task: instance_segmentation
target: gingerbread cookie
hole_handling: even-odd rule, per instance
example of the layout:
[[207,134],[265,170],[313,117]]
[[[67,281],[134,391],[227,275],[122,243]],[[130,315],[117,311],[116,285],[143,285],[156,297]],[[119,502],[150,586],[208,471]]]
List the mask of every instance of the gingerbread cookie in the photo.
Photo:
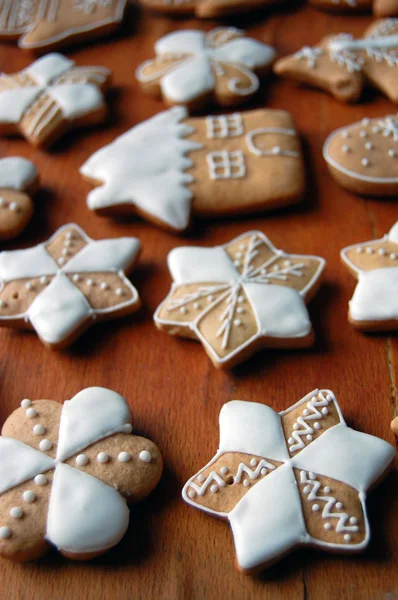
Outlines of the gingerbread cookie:
[[46,2],[46,0],[0,0],[0,41],[11,41],[16,40],[32,26],[40,10],[40,5]]
[[[381,18],[385,17],[394,16],[398,15],[398,0],[373,0],[373,11],[376,16]],[[388,19],[392,21],[396,21],[396,19]]]
[[107,113],[103,93],[110,81],[110,71],[102,67],[76,67],[74,62],[59,54],[47,54],[33,63],[27,68],[17,73],[9,75],[4,74],[0,75],[0,135],[12,135],[19,133],[35,146],[48,146],[71,128],[95,124],[104,120]]
[[216,18],[241,13],[248,12],[276,4],[279,4],[278,0],[140,0],[140,4],[146,8],[173,15],[194,15],[199,18]]
[[354,39],[348,34],[342,34],[338,36],[328,36],[323,39],[318,46],[312,47],[305,46],[293,55],[280,59],[275,65],[274,69],[277,74],[303,83],[312,85],[328,92],[337,99],[344,102],[354,102],[358,101],[362,93],[365,83],[376,87],[394,103],[398,103],[398,25],[390,26],[383,20],[376,22],[366,30],[363,38]]
[[29,249],[1,252],[0,257],[0,326],[34,329],[43,343],[51,348],[62,348],[68,346],[90,326],[97,321],[111,319],[133,313],[140,307],[140,300],[137,292],[125,275],[131,271],[140,249],[140,242],[135,238],[121,238],[93,241],[74,223],[59,228],[48,241]]
[[146,438],[132,435],[131,412],[125,399],[114,391],[98,387],[91,387],[83,390],[63,404],[50,400],[23,400],[20,407],[11,414],[4,424],[0,441],[1,462],[0,469],[0,556],[21,561],[36,559],[45,554],[53,544],[66,557],[83,560],[93,558],[115,546],[125,534],[129,521],[128,505],[141,500],[155,488],[162,473],[162,457],[156,445]]
[[169,295],[156,311],[154,318],[157,327],[171,334],[199,340],[207,354],[217,368],[229,368],[245,360],[262,348],[301,348],[311,346],[314,336],[306,305],[315,293],[320,284],[320,277],[325,265],[324,259],[314,256],[292,255],[276,248],[264,234],[258,231],[252,231],[239,236],[227,244],[211,248],[195,247],[182,247],[173,249],[168,257],[168,265],[174,281]]
[[89,193],[87,200],[89,208],[104,216],[138,214],[157,225],[172,231],[182,231],[189,226],[191,214],[212,217],[271,209],[300,201],[305,189],[305,171],[300,142],[292,116],[285,111],[264,110],[187,119],[186,107],[174,107],[133,128],[91,156],[80,170],[85,179],[97,187]]
[[9,157],[0,159],[0,240],[10,239],[19,235],[27,226],[33,214],[33,203],[30,197],[34,192],[38,184],[39,176],[36,167],[29,160],[19,157]]
[[357,329],[364,331],[386,331],[398,329],[398,220],[388,234],[380,239],[349,246],[342,250],[341,259],[358,281],[354,294],[349,304],[349,320]]
[[347,427],[334,394],[329,390],[315,390],[286,410],[278,413],[268,406],[252,402],[233,401],[224,405],[220,413],[220,442],[218,451],[212,460],[185,484],[182,494],[185,501],[196,508],[229,522],[233,532],[238,568],[244,572],[251,573],[271,565],[299,546],[310,546],[334,552],[351,553],[362,551],[368,544],[370,533],[365,504],[366,492],[377,485],[389,471],[395,457],[395,449],[385,441]]
[[323,155],[328,165],[331,174],[341,186],[357,194],[381,196],[396,196],[398,192],[398,115],[390,115],[384,117],[372,119],[366,118],[352,125],[338,129],[328,136],[323,148]]
[[144,91],[154,95],[161,95],[168,105],[183,104],[194,110],[210,103],[215,103],[225,107],[241,103],[251,97],[259,88],[259,78],[269,72],[276,55],[272,47],[245,36],[244,32],[232,27],[226,28],[219,27],[206,34],[197,30],[185,30],[173,32],[159,39],[155,45],[156,57],[141,64],[136,71],[136,78]]

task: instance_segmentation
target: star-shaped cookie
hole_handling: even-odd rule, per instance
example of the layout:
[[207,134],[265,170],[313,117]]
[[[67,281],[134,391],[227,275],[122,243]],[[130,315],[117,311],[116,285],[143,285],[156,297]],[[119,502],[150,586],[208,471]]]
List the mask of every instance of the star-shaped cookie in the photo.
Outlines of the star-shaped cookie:
[[220,413],[220,439],[219,448],[214,458],[185,484],[182,494],[185,501],[196,508],[229,522],[234,538],[238,568],[247,573],[255,572],[276,562],[299,546],[309,546],[335,552],[351,553],[363,550],[368,543],[370,535],[365,503],[366,493],[388,473],[395,457],[395,448],[383,440],[351,429],[346,424],[334,394],[329,390],[314,390],[291,407],[280,413],[265,405],[252,402],[233,401],[224,405]]
[[140,0],[140,4],[146,8],[174,15],[194,15],[198,18],[216,18],[250,11],[272,5],[279,4],[279,0]]
[[285,57],[276,62],[274,70],[277,74],[294,80],[315,86],[328,92],[337,99],[344,102],[354,102],[358,101],[366,84],[374,86],[387,96],[393,103],[398,103],[398,22],[393,24],[388,20],[380,20],[371,25],[365,32],[363,38],[354,39],[348,34],[342,34],[338,36],[327,36],[315,47],[305,46],[291,56]]
[[148,439],[132,435],[132,415],[126,400],[113,390],[90,386],[62,404],[49,400],[23,400],[20,407],[11,414],[4,424],[0,438],[0,556],[16,560],[33,560],[45,554],[53,544],[66,557],[83,560],[95,557],[116,545],[125,534],[129,521],[129,504],[139,501],[150,493],[158,483],[162,470],[162,457],[156,445]]
[[245,32],[232,27],[226,28],[219,27],[206,34],[197,30],[185,30],[173,32],[159,39],[155,45],[156,57],[141,64],[136,71],[136,77],[143,90],[154,95],[161,95],[168,105],[184,104],[193,109],[212,103],[228,106],[241,103],[253,95],[259,88],[259,77],[264,75],[269,71],[276,56],[275,50],[270,46],[245,36]]
[[46,242],[32,248],[23,250],[5,251],[0,254],[0,327],[24,327],[35,330],[42,342],[49,347],[60,348],[68,346],[90,326],[97,321],[111,319],[133,313],[140,307],[139,294],[124,274],[131,271],[140,250],[140,242],[135,238],[121,238],[93,241],[74,223],[62,227]]
[[10,239],[18,236],[25,228],[28,224],[33,214],[33,203],[30,196],[34,193],[38,185],[39,177],[37,170],[31,161],[20,157],[9,157],[0,159],[0,240]]
[[48,146],[71,128],[101,123],[105,118],[107,112],[103,94],[110,81],[110,71],[102,67],[76,67],[75,62],[60,54],[52,53],[37,60],[24,70],[10,75],[4,73],[0,75],[0,135],[12,135],[19,133],[35,146]]
[[258,231],[250,231],[236,238],[227,244],[211,248],[195,247],[182,247],[173,249],[168,257],[168,264],[173,280],[172,290],[153,316],[157,327],[171,334],[199,340],[207,354],[217,368],[229,368],[243,361],[262,348],[303,348],[313,344],[314,335],[306,306],[318,288],[325,261],[321,257],[289,254],[276,248],[264,234]]
[[380,239],[349,246],[342,250],[341,255],[343,262],[358,280],[354,294],[349,303],[349,321],[358,329],[364,331],[389,331],[398,329],[398,223],[397,221],[388,234]]

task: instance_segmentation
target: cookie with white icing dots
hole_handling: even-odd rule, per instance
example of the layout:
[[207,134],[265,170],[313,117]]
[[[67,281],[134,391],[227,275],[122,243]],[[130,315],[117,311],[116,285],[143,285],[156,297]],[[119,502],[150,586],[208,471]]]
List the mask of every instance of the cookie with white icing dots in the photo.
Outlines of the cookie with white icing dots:
[[342,250],[341,255],[343,262],[358,280],[353,297],[349,303],[349,322],[358,329],[364,331],[385,331],[398,330],[398,220],[388,234],[383,238],[349,246]]
[[48,146],[70,129],[100,123],[106,118],[107,110],[103,93],[110,83],[110,71],[103,67],[77,67],[73,61],[60,54],[52,53],[37,60],[24,70],[10,75],[4,73],[0,75],[0,135],[23,135],[33,146]]
[[149,94],[161,96],[168,105],[185,105],[194,110],[210,103],[226,106],[239,104],[250,98],[258,91],[260,84],[259,78],[265,76],[270,70],[276,55],[274,48],[249,37],[245,37],[245,32],[232,27],[224,28],[219,27],[208,33],[196,30],[185,30],[173,32],[159,39],[155,45],[156,57],[141,64],[136,71],[136,77],[142,89]]
[[140,250],[140,242],[135,238],[119,238],[96,241],[92,240],[74,223],[62,227],[47,241],[34,247],[22,250],[4,251],[0,255],[0,327],[34,329],[44,344],[52,348],[62,348],[71,344],[91,325],[99,321],[125,316],[138,310],[140,301],[137,291],[124,274],[131,272]]
[[313,47],[305,46],[292,55],[283,58],[277,61],[274,67],[275,74],[316,87],[328,92],[337,99],[344,102],[356,102],[360,99],[365,84],[375,87],[388,97],[393,103],[398,103],[398,20],[377,20],[365,32],[363,38],[355,39],[349,34],[341,34],[337,36],[326,36],[318,45]]
[[123,538],[129,523],[129,505],[141,500],[156,487],[162,472],[162,459],[159,449],[152,441],[132,434],[132,415],[126,400],[116,392],[101,387],[91,387],[83,390],[63,404],[50,400],[23,400],[20,407],[11,414],[4,424],[0,441],[0,557],[21,561],[37,559],[54,546],[65,556],[81,560],[91,559],[115,546]]
[[310,346],[315,338],[306,305],[318,289],[325,264],[324,259],[316,256],[288,254],[276,248],[264,234],[258,231],[250,231],[224,245],[211,248],[197,247],[182,247],[173,249],[168,257],[168,264],[173,280],[171,291],[156,311],[154,318],[157,327],[173,335],[199,340],[207,354],[217,368],[229,368],[245,360],[262,348],[301,348]]
[[157,115],[126,132],[112,143],[93,154],[80,169],[81,175],[96,187],[87,197],[88,207],[103,216],[138,214],[162,228],[178,232],[188,228],[192,215],[211,217],[260,211],[284,206],[299,201],[305,192],[305,171],[300,142],[293,118],[288,112],[275,110],[261,110],[205,117],[189,118],[185,107],[175,107]]
[[268,406],[252,402],[233,401],[224,405],[220,413],[220,439],[219,448],[214,458],[185,484],[182,494],[185,501],[208,514],[228,521],[233,533],[238,569],[250,574],[271,565],[299,546],[309,546],[333,552],[354,553],[362,551],[368,544],[370,533],[365,504],[366,493],[380,482],[392,466],[395,456],[395,448],[381,439],[351,429],[346,424],[334,394],[329,390],[315,390],[286,410],[278,413]]
[[214,18],[246,12],[274,5],[279,4],[278,0],[140,0],[140,4],[146,8],[151,9],[157,12],[162,12],[174,15],[194,15],[199,18]]
[[36,168],[32,162],[26,159],[19,157],[9,157],[0,159],[0,239],[2,240],[14,238],[20,234],[27,226],[33,214],[33,203],[30,196],[36,191],[39,180],[39,176]]

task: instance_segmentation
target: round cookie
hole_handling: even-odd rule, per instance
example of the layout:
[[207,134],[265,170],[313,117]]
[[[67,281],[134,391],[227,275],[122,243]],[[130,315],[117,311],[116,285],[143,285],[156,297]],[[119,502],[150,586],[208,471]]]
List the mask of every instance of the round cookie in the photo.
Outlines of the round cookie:
[[26,227],[30,221],[33,214],[33,203],[30,197],[35,191],[39,182],[39,176],[36,167],[28,160],[18,157],[9,157],[0,159],[0,240],[7,240],[18,236]]
[[25,561],[40,558],[53,544],[64,555],[74,559],[85,560],[97,556],[117,544],[126,532],[129,520],[128,505],[141,500],[151,492],[159,481],[162,471],[162,457],[156,445],[148,439],[132,435],[131,414],[127,402],[119,394],[104,388],[93,387],[85,389],[63,404],[48,400],[31,401],[24,398],[20,408],[13,412],[3,426],[0,447],[3,459],[0,468],[0,555],[6,558]]

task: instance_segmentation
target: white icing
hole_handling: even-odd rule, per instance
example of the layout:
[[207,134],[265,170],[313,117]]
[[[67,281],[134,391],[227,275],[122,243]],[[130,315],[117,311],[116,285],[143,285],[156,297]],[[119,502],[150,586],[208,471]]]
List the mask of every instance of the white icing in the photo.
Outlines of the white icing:
[[126,270],[132,263],[135,259],[141,247],[139,240],[135,238],[118,238],[114,239],[94,241],[84,247],[81,251],[68,261],[63,271],[69,273],[77,271],[81,273],[88,272],[102,272],[120,270]]
[[88,461],[88,457],[84,454],[80,454],[76,457],[75,461],[77,466],[83,466],[87,465]]
[[256,136],[266,134],[278,134],[296,137],[296,131],[292,129],[280,128],[258,128],[247,133],[245,139],[248,148],[250,152],[257,156],[280,156],[299,157],[299,152],[280,148],[279,146],[275,146],[267,150],[262,149],[257,147],[254,140],[255,140]]
[[20,441],[12,438],[0,436],[0,454],[1,458],[0,465],[0,494],[5,492],[22,483],[31,479],[37,474],[54,468],[55,464],[54,460]]
[[344,51],[355,51],[388,48],[388,49],[398,47],[398,35],[391,35],[389,36],[369,37],[361,39],[354,39],[347,37],[339,37],[334,39],[329,42],[329,49],[336,54]]
[[21,402],[21,407],[26,409],[32,405],[32,401],[28,399],[23,399]]
[[242,118],[239,112],[229,115],[206,116],[206,134],[208,138],[215,139],[237,137],[244,133],[244,127]]
[[388,234],[388,238],[390,241],[398,244],[398,221],[397,221],[390,230]]
[[131,458],[131,455],[127,452],[124,451],[118,454],[118,461],[124,463],[129,462]]
[[396,267],[387,267],[359,273],[359,279],[353,296],[349,303],[350,315],[357,321],[386,321],[398,319],[398,266]]
[[161,221],[177,230],[185,229],[188,225],[191,207],[192,193],[186,185],[193,182],[193,177],[184,171],[193,165],[187,156],[189,152],[199,149],[201,145],[186,139],[193,130],[182,122],[187,117],[187,111],[179,106],[159,114],[131,129],[111,143],[93,154],[80,169],[81,174],[104,184],[90,192],[87,198],[88,207],[93,210],[119,205],[131,204],[144,213],[154,216]]
[[24,512],[22,508],[23,507],[12,507],[10,510],[10,516],[15,519],[19,519],[23,517]]
[[140,460],[147,463],[150,463],[152,459],[152,456],[150,452],[146,450],[144,450],[140,452],[139,457]]
[[0,527],[0,539],[8,539],[10,538],[12,534],[11,529],[7,526],[4,526]]
[[27,490],[23,492],[23,500],[28,503],[33,503],[36,499],[36,495],[33,491],[29,490]]
[[38,474],[34,479],[35,484],[39,486],[43,486],[47,484],[48,482],[48,480],[46,476],[42,474]]
[[209,176],[211,180],[226,179],[236,179],[245,177],[246,173],[246,169],[243,152],[241,150],[231,151],[224,150],[218,151],[211,152],[206,155],[206,159],[209,170]]
[[20,157],[9,157],[7,158],[0,159],[0,189],[5,188],[13,189],[18,191],[22,191],[29,187],[34,182],[38,176],[38,173],[36,168],[31,161],[25,159]]

